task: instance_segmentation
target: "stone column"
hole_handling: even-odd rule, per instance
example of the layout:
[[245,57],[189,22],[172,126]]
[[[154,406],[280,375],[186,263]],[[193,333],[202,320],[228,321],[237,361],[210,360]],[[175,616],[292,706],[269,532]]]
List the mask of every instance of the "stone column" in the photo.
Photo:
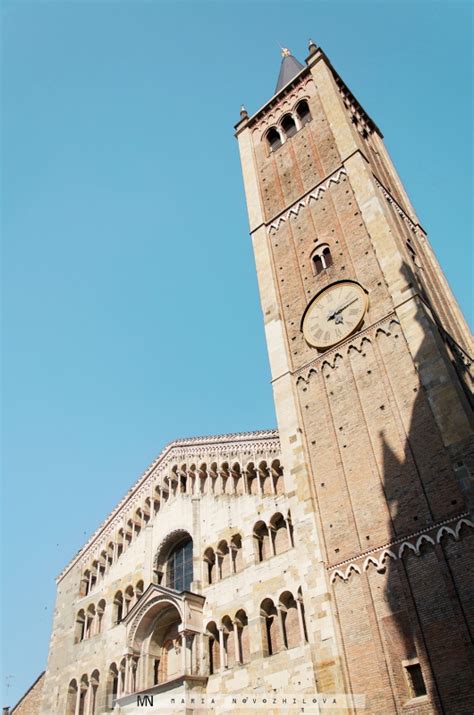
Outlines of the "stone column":
[[269,525],[268,529],[268,533],[269,537],[271,554],[274,556],[276,555],[275,542],[274,536],[275,534],[275,530],[271,527]]
[[81,692],[81,683],[79,683],[78,686],[76,701],[75,711],[75,715],[79,715],[80,704]]
[[297,609],[301,635],[301,640],[303,645],[305,644],[306,640],[304,625],[303,615],[302,608],[302,604],[299,598],[296,598]]
[[283,618],[283,614],[280,605],[278,605],[277,608],[279,627],[281,643],[282,649],[286,649],[285,629],[284,627]]
[[90,682],[87,688],[85,697],[84,702],[84,715],[90,715],[91,701],[92,687]]
[[241,653],[240,652],[239,629],[236,621],[234,621],[233,624],[234,638],[235,660],[236,663],[242,663]]
[[124,693],[126,694],[130,693],[130,660],[128,655],[126,656],[125,669],[125,682]]
[[271,488],[271,491],[272,495],[276,496],[276,491],[275,487],[274,476],[273,471],[271,466],[268,467],[269,472],[269,476]]
[[219,635],[219,643],[220,665],[220,671],[221,671],[225,670],[226,664],[225,653],[223,628],[222,627],[218,629]]

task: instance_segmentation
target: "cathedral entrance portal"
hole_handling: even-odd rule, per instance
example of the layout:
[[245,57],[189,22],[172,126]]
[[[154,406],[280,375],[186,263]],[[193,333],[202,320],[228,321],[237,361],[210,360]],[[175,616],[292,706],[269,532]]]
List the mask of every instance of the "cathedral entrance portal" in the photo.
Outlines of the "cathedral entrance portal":
[[181,619],[175,607],[171,607],[159,615],[147,643],[144,644],[144,657],[148,662],[148,675],[145,687],[149,687],[161,684],[178,677],[183,674],[182,637],[178,631]]

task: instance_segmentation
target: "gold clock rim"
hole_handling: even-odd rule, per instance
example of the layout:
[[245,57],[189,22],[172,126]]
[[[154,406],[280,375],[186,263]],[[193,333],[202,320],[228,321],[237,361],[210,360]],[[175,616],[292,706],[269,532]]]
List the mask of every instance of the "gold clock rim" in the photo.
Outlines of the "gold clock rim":
[[[324,350],[329,349],[349,338],[352,335],[358,330],[364,319],[369,306],[369,300],[368,291],[359,282],[348,279],[342,279],[344,280],[336,281],[323,288],[314,296],[306,307],[302,316],[300,328],[304,338],[308,345],[319,350]],[[348,285],[355,286],[361,290],[365,298],[365,304],[363,308],[362,316],[356,326],[352,329],[350,333],[343,338],[332,343],[323,345],[317,344],[308,340],[304,329],[306,317],[314,303],[326,292],[336,286],[341,286],[343,285]]]

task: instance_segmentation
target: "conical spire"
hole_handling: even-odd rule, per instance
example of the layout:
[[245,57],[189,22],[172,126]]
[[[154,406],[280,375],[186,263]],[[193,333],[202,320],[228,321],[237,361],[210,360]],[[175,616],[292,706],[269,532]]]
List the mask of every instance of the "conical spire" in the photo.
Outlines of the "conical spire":
[[291,55],[290,51],[286,48],[282,48],[282,60],[278,80],[275,91],[275,95],[277,93],[287,84],[303,69],[303,65]]

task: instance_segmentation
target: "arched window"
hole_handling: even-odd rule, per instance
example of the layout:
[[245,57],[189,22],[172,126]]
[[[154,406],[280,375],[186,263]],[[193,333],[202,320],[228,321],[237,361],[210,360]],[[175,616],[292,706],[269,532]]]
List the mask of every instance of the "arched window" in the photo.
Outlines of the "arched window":
[[279,554],[289,549],[291,545],[289,537],[287,523],[280,512],[272,517],[270,524],[273,543],[273,550],[275,554]]
[[219,574],[220,579],[226,578],[230,573],[230,557],[228,543],[224,540],[219,543],[217,550],[217,554]]
[[119,675],[117,667],[115,663],[112,663],[109,668],[108,676],[107,680],[106,697],[106,708],[111,710],[114,708],[118,693],[118,683]]
[[94,561],[92,564],[91,574],[90,579],[90,585],[89,592],[90,592],[97,582],[97,576],[98,562]]
[[279,495],[284,493],[284,486],[283,469],[281,465],[279,460],[273,460],[271,467],[272,475],[275,494]]
[[313,268],[314,273],[317,275],[322,272],[324,268],[323,265],[321,256],[318,254],[314,254],[312,258]]
[[301,632],[297,608],[297,604],[293,596],[290,592],[284,592],[280,598],[279,605],[281,613],[283,632],[284,643],[285,647],[289,649],[302,644]]
[[199,480],[199,494],[205,494],[207,490],[207,480],[208,476],[206,463],[201,463],[198,474]]
[[104,613],[106,607],[106,603],[104,599],[100,600],[97,606],[97,633],[100,634],[102,630],[103,619]]
[[259,465],[258,470],[260,482],[261,492],[264,496],[268,496],[272,494],[272,489],[270,473],[266,461],[262,461]]
[[81,642],[85,636],[85,622],[86,622],[84,610],[80,610],[76,617],[75,636],[75,643]]
[[297,106],[296,111],[297,114],[302,126],[303,126],[311,120],[311,115],[308,104],[306,100],[301,100]]
[[178,491],[181,493],[187,493],[187,480],[188,476],[187,465],[185,464],[184,463],[179,471],[179,478]]
[[98,564],[98,572],[100,577],[102,577],[105,575],[107,563],[107,554],[106,550],[103,550],[100,555],[100,558]]
[[271,152],[277,150],[282,144],[282,140],[280,135],[278,131],[275,127],[271,127],[266,136],[268,147]]
[[143,594],[144,588],[144,584],[143,580],[139,580],[141,581],[138,581],[135,587],[135,596],[137,601],[140,599]]
[[257,561],[262,562],[271,556],[268,529],[266,525],[262,520],[255,525],[253,533],[256,549]]
[[221,482],[221,494],[233,494],[233,485],[232,480],[230,477],[229,466],[227,462],[224,462],[221,466],[220,470]]
[[204,554],[204,559],[205,573],[208,585],[210,585],[214,582],[215,578],[215,556],[214,552],[212,548],[207,548]]
[[218,485],[218,468],[217,463],[213,462],[210,466],[209,474],[210,478],[210,483],[207,490],[208,493],[217,494],[218,492],[217,483]]
[[234,667],[236,660],[236,647],[234,627],[230,617],[226,615],[223,617],[222,622],[223,640],[224,648],[225,666],[228,668]]
[[242,570],[243,565],[242,560],[242,539],[239,533],[232,536],[230,545],[232,566],[232,572],[237,573]]
[[211,675],[219,671],[220,667],[220,656],[219,633],[216,624],[212,621],[207,625],[206,632],[208,636],[208,645],[209,671]]
[[258,488],[257,475],[254,464],[255,463],[251,462],[247,466],[246,471],[247,479],[247,483],[248,493],[252,495],[258,495]]
[[238,642],[239,662],[242,663],[247,663],[250,658],[249,636],[248,631],[248,619],[245,611],[241,609],[236,613],[235,620],[237,627]]
[[293,118],[290,114],[286,114],[283,118],[281,122],[281,126],[287,138],[291,138],[295,133],[296,135],[297,129],[296,124]]
[[124,535],[123,528],[119,530],[117,537],[116,553],[116,557],[117,559],[122,555],[124,548]]
[[86,569],[83,574],[80,584],[80,596],[83,596],[82,597],[87,595],[89,591],[90,581],[90,570]]
[[68,688],[65,715],[75,715],[78,689],[77,681],[74,679],[70,681]]
[[282,648],[280,633],[280,629],[278,621],[278,612],[272,600],[267,598],[262,603],[260,608],[261,616],[263,620],[264,652],[264,656],[270,656],[280,651]]
[[85,715],[86,711],[86,702],[89,686],[88,676],[84,674],[81,679],[80,685],[79,706],[77,711],[77,715]]
[[323,248],[322,255],[322,259],[325,266],[325,268],[327,268],[331,266],[333,262],[330,250],[328,246],[327,246]]
[[189,537],[177,544],[169,554],[167,562],[167,586],[178,591],[190,590],[191,585],[193,578],[193,540]]
[[119,591],[114,595],[113,606],[113,622],[117,625],[122,619],[124,614],[123,607],[123,595],[121,591]]
[[88,710],[88,715],[97,715],[97,692],[99,685],[100,675],[98,670],[94,670],[91,675],[90,684],[91,689],[90,700],[90,704]]
[[113,542],[109,542],[109,543],[107,547],[107,569],[108,571],[113,564],[114,547]]
[[94,632],[94,628],[96,613],[95,607],[92,603],[87,609],[86,618],[85,631],[84,638],[86,639],[91,637],[95,634]]
[[233,486],[233,490],[236,495],[240,495],[244,494],[243,479],[240,466],[238,463],[235,463],[232,468]]
[[129,585],[126,589],[124,595],[124,611],[126,616],[133,606],[135,601],[134,600],[134,595],[135,597],[133,586]]
[[329,246],[326,245],[318,247],[312,256],[312,261],[313,271],[314,275],[317,275],[328,268],[333,264],[333,260]]

